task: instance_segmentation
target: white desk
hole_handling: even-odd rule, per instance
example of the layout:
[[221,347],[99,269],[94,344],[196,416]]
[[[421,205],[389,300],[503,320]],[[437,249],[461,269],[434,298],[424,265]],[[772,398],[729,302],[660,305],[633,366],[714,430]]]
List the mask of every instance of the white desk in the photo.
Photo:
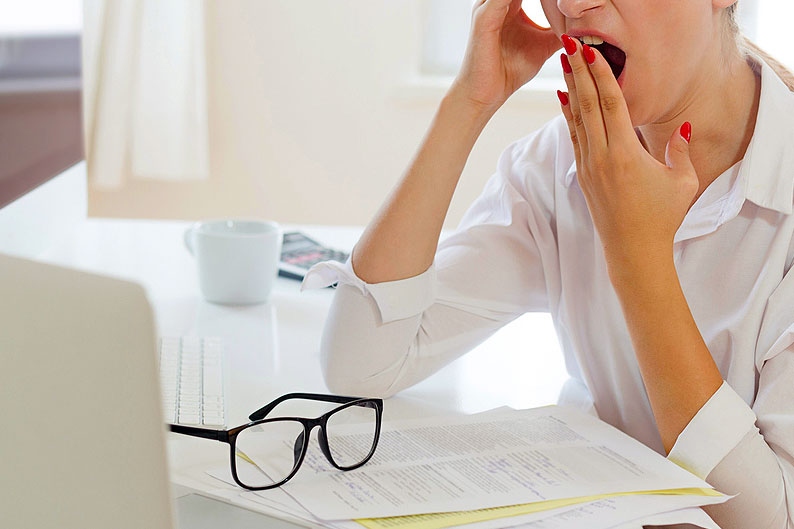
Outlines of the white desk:
[[[44,261],[137,281],[146,288],[155,311],[161,335],[221,336],[225,343],[227,423],[230,427],[247,422],[246,415],[281,394],[294,391],[327,392],[319,367],[319,344],[324,320],[333,295],[332,289],[299,293],[300,282],[279,278],[269,304],[245,307],[220,306],[204,302],[200,296],[195,263],[183,245],[183,233],[190,223],[90,219],[68,239],[43,257]],[[447,413],[473,413],[501,406],[522,408],[553,404],[566,375],[549,315],[528,314],[511,323],[475,350],[418,385],[385,402],[384,419]],[[176,484],[198,488],[215,487],[218,483],[204,474],[204,469],[228,462],[228,445],[211,441],[173,435],[168,439],[172,480]],[[316,227],[297,227],[330,246],[349,251],[361,233],[362,228]]]

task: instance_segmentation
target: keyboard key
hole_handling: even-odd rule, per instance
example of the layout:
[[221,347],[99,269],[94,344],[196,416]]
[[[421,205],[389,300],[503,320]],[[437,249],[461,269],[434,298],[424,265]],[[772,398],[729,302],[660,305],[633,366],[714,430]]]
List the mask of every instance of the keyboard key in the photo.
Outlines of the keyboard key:
[[203,424],[204,426],[219,427],[224,427],[224,419],[219,416],[205,416]]
[[225,425],[225,411],[222,366],[223,345],[221,338],[206,338],[190,336],[179,338],[165,337],[160,340],[160,367],[162,395],[162,405],[166,421],[195,426],[204,426],[218,428]]
[[197,425],[201,424],[201,422],[198,414],[179,414],[179,423],[189,425]]

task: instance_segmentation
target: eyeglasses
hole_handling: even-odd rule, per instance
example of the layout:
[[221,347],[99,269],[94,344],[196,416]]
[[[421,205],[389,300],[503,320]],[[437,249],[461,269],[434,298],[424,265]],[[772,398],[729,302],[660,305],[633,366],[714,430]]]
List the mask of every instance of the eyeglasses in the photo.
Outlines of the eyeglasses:
[[[168,425],[172,432],[221,441],[229,444],[232,475],[235,482],[242,487],[251,490],[266,490],[281,486],[295,475],[303,461],[308,447],[311,432],[316,426],[320,426],[319,441],[321,450],[329,462],[338,470],[352,470],[365,464],[374,454],[380,434],[383,405],[382,399],[350,397],[320,394],[292,393],[281,396],[253,413],[249,417],[250,423],[227,430],[213,430],[173,424]],[[283,401],[298,399],[337,403],[342,405],[316,418],[293,417],[264,418]],[[359,423],[355,433],[347,433],[342,425]]]

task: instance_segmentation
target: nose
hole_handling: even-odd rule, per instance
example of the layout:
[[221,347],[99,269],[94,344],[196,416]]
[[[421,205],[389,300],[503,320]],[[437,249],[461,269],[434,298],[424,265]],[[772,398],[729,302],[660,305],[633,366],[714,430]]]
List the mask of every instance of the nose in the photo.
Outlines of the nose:
[[563,15],[568,18],[579,18],[585,12],[589,10],[600,6],[604,4],[605,0],[557,0],[558,8]]

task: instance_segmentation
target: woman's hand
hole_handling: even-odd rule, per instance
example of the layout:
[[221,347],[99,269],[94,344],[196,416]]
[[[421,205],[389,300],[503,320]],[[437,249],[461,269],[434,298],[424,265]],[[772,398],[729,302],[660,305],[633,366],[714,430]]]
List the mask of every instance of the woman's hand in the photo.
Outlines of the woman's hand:
[[532,22],[521,8],[521,0],[477,0],[473,6],[471,31],[463,63],[452,89],[460,92],[468,100],[484,110],[494,112],[519,88],[535,76],[546,61],[561,45],[559,40],[550,29],[544,29]]
[[567,121],[575,152],[578,180],[602,243],[613,283],[620,277],[634,276],[633,272],[662,259],[672,260],[674,237],[694,199],[699,185],[697,175],[689,157],[691,126],[688,122],[675,132],[667,146],[665,165],[653,158],[642,146],[633,127],[625,99],[608,63],[597,50],[584,46],[575,39],[563,35],[567,55],[561,56],[569,93],[559,93],[563,111]]

